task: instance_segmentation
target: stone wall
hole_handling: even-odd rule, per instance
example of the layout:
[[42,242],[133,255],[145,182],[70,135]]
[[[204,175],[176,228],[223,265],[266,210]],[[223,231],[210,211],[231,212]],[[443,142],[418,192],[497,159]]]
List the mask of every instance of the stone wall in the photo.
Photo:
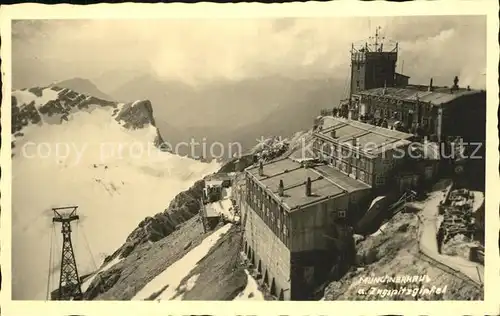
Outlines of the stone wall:
[[[242,212],[244,218],[244,228],[245,250],[251,261],[262,275],[262,280],[267,283],[273,295],[279,298],[282,291],[284,301],[290,299],[290,252],[285,245],[268,227],[265,223],[248,205],[245,201],[242,201]],[[275,287],[272,286],[274,279]],[[267,281],[266,278],[266,271],[267,273]]]

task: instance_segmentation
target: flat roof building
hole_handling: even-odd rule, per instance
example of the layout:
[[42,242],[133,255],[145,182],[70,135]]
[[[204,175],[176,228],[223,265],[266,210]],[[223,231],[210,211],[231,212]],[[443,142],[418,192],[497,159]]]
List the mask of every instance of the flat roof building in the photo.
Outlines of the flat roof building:
[[[486,133],[485,128],[477,128],[483,125],[486,118],[486,92],[482,90],[476,90],[468,88],[453,87],[433,87],[432,80],[428,86],[418,85],[408,85],[404,87],[399,87],[376,88],[358,92],[354,98],[355,102],[352,107],[354,112],[353,116],[366,121],[375,121],[386,120],[389,126],[400,121],[406,131],[423,136],[430,136],[439,141],[444,141],[449,136],[462,136],[465,140],[476,141],[484,141]],[[472,129],[466,126],[475,126]]]
[[242,204],[243,224],[245,228],[245,249],[249,257],[270,287],[272,293],[281,299],[304,299],[306,295],[329,270],[331,263],[336,261],[340,249],[332,248],[332,245],[348,236],[347,222],[361,210],[359,206],[370,196],[370,186],[354,179],[324,164],[311,162],[299,163],[289,157],[246,169],[246,200]]
[[317,127],[314,136],[313,149],[319,159],[326,162],[332,167],[351,178],[358,180],[374,188],[383,188],[389,184],[388,179],[392,170],[400,163],[408,152],[408,147],[412,142],[414,135],[352,120],[329,116],[324,116],[315,124]]

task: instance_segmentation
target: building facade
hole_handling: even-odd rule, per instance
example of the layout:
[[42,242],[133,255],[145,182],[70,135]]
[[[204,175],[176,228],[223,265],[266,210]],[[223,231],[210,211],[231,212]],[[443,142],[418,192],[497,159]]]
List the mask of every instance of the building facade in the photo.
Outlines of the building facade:
[[366,43],[362,45],[352,45],[351,52],[351,72],[350,93],[355,94],[361,91],[386,86],[394,86],[404,78],[396,75],[396,65],[398,57],[398,42],[387,46],[379,42],[380,39],[378,34],[379,28],[375,35],[375,42],[371,44]]
[[372,89],[358,92],[352,108],[360,119],[370,122],[386,121],[389,127],[393,126],[395,122],[400,122],[403,130],[432,138],[437,141],[444,141],[449,136],[461,136],[465,138],[479,140],[485,138],[485,130],[481,131],[476,128],[465,129],[464,126],[484,123],[486,108],[486,91],[468,89],[432,87],[431,83],[429,86],[407,86],[403,88],[389,87]]
[[300,162],[297,158],[286,158],[246,169],[246,196],[242,208],[246,253],[276,297],[286,300],[298,300],[307,299],[308,295],[332,269],[349,260],[352,238],[352,228],[364,214],[376,191],[386,186],[392,171],[399,162],[397,151],[405,152],[413,135],[383,128],[355,121],[332,117],[322,117],[314,123],[316,127],[311,148],[311,157]]
[[[431,180],[436,174],[439,158],[425,158],[418,162],[409,161],[412,142],[416,140],[416,134],[430,135],[438,141],[450,136],[459,135],[468,141],[472,140],[485,141],[485,130],[463,127],[475,124],[484,126],[486,107],[485,92],[458,88],[458,77],[451,88],[442,89],[429,86],[408,86],[409,77],[395,72],[398,55],[398,43],[391,48],[378,43],[378,29],[374,45],[352,46],[350,98],[333,114],[324,114],[315,120],[312,141],[306,148],[306,157],[297,157],[293,154],[285,158],[245,168],[245,189],[241,204],[242,225],[244,229],[244,250],[272,294],[282,300],[299,300],[308,299],[310,294],[328,274],[350,260],[354,246],[352,229],[365,214],[375,194],[386,195],[389,188],[399,192],[414,187],[418,179]],[[416,165],[420,169],[420,176],[415,176]],[[409,173],[403,173],[408,165],[412,165]],[[477,113],[470,112],[475,108]]]
[[408,147],[414,135],[363,123],[358,121],[348,120],[336,117],[324,117],[314,133],[314,142],[313,146],[314,152],[331,166],[348,176],[364,183],[373,188],[382,188],[389,184],[388,180],[396,166],[403,161],[408,152]]
[[360,205],[365,201],[369,194],[369,186],[353,179],[330,167],[323,164],[311,165],[303,164],[286,158],[246,170],[246,197],[242,206],[245,246],[245,250],[249,258],[263,278],[264,283],[268,285],[272,294],[283,300],[305,300],[323,276],[329,273],[333,263],[339,260],[339,255],[344,254],[352,234],[349,230],[348,225],[350,218],[356,217],[356,212],[362,209]]

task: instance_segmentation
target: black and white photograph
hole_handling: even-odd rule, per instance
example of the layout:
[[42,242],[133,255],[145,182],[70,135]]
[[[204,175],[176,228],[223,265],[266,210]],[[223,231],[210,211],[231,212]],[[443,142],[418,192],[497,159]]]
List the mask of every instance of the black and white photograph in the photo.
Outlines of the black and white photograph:
[[12,75],[11,79],[12,239],[11,254],[12,300],[61,301],[485,301],[486,191],[486,143],[498,135],[487,133],[487,15],[437,15],[338,16],[308,17],[115,19],[13,19],[11,25]]

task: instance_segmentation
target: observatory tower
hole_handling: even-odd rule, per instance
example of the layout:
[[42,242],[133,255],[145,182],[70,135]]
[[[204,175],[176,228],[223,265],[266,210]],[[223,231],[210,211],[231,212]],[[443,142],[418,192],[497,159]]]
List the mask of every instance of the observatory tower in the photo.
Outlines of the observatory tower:
[[351,55],[351,72],[350,95],[355,94],[361,91],[374,88],[378,88],[386,86],[389,87],[394,86],[396,82],[396,65],[398,57],[398,42],[383,43],[385,38],[380,36],[380,27],[377,27],[376,32],[374,37],[370,37],[370,43],[366,42],[359,45],[352,44]]

